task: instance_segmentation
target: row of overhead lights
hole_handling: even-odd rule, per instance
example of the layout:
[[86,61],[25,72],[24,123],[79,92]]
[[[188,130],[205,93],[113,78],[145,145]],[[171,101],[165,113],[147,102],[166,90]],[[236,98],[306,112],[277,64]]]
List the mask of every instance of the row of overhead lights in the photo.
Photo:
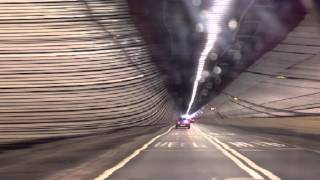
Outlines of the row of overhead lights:
[[[205,82],[206,78],[210,76],[210,72],[204,69],[207,60],[217,61],[219,56],[218,55],[214,48],[219,35],[222,30],[225,23],[230,31],[236,34],[238,30],[240,21],[239,23],[235,18],[228,19],[230,20],[226,22],[223,21],[226,16],[229,12],[230,8],[232,5],[233,0],[212,0],[212,5],[209,9],[201,11],[199,23],[196,24],[196,31],[200,33],[206,33],[206,40],[204,48],[202,51],[198,60],[198,63],[196,75],[194,82],[191,96],[186,114],[189,114],[196,97],[198,89],[199,84]],[[240,42],[236,42],[233,47],[227,50],[227,56],[231,57],[232,61],[237,64],[242,58],[241,48],[242,44]],[[216,77],[219,78],[219,76],[222,72],[222,70],[219,66],[215,65],[213,68],[211,73]],[[199,7],[202,3],[202,0],[191,0],[192,4]],[[278,79],[287,79],[287,77],[282,75],[276,75],[275,78]],[[238,97],[232,96],[232,101],[237,101],[241,100]],[[217,107],[211,107],[210,110],[215,111]],[[206,93],[209,89],[204,89]]]
[[[195,99],[198,90],[199,82],[203,81],[205,73],[204,72],[204,66],[209,55],[214,61],[218,58],[217,54],[213,51],[212,51],[215,44],[217,40],[218,36],[222,30],[223,25],[223,21],[225,17],[229,12],[233,0],[217,0],[213,2],[211,7],[203,13],[206,18],[205,26],[201,23],[197,23],[196,30],[200,32],[205,29],[207,34],[205,46],[200,55],[197,68],[196,77],[194,81],[191,97],[189,102],[188,107],[186,114],[189,114]],[[228,26],[234,28],[237,26],[237,22],[229,21]],[[212,70],[217,74],[221,73],[221,68],[217,66]],[[201,5],[201,0],[193,0],[192,3],[197,6]]]

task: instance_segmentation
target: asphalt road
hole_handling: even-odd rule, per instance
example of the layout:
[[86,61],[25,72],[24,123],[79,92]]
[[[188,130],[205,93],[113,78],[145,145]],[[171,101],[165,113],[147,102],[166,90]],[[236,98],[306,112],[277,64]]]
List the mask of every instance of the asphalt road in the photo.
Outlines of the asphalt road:
[[193,124],[190,130],[186,129],[174,129],[154,141],[139,154],[135,154],[133,158],[127,161],[120,166],[112,169],[107,179],[114,180],[235,180],[262,179],[317,180],[320,176],[320,151],[306,149],[277,140],[271,136],[264,134],[229,128],[212,126],[207,126],[199,124]]
[[140,147],[146,142],[158,134],[167,130],[167,127],[157,126],[145,126],[119,130],[112,132],[104,133],[88,136],[62,139],[49,141],[45,140],[34,142],[25,143],[8,146],[0,146],[0,180],[92,180],[98,175],[106,169],[111,167],[136,149]]

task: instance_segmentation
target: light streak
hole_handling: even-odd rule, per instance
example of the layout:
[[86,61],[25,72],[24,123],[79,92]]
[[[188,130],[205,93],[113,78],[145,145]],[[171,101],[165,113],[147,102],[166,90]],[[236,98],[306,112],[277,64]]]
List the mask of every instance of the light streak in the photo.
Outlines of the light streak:
[[216,42],[218,36],[222,29],[222,22],[225,16],[228,12],[231,5],[232,0],[218,0],[214,1],[213,6],[208,10],[207,17],[207,39],[205,45],[205,46],[199,57],[197,69],[195,81],[194,81],[192,93],[186,114],[189,114],[190,111],[195,99],[197,92],[199,83],[208,55],[214,46]]

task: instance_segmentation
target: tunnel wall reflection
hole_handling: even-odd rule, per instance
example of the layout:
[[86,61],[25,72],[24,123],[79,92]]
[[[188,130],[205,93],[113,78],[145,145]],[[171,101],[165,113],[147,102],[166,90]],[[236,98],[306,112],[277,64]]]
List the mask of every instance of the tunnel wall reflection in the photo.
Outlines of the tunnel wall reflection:
[[[215,115],[216,117],[229,118],[277,117],[315,116],[320,114],[320,39],[320,28],[319,23],[314,16],[308,14],[293,31],[288,34],[286,38],[273,49],[257,61],[244,72],[224,90],[222,94],[217,97],[206,106],[209,110],[209,115]],[[210,110],[211,107],[215,107],[215,110]]]
[[168,124],[174,111],[173,105],[169,97],[164,83],[157,69],[151,61],[149,50],[130,17],[126,1],[122,0],[101,1],[97,0],[84,1],[66,0],[46,0],[40,1],[32,0],[28,1],[20,0],[5,0],[0,2],[0,68],[0,143],[9,143],[40,138],[63,137],[97,133],[124,127]]

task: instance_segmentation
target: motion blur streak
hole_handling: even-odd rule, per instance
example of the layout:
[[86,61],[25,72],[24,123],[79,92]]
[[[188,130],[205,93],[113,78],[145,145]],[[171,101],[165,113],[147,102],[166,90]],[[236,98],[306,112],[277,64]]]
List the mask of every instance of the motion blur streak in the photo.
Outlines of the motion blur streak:
[[226,0],[220,1],[222,0],[218,1],[214,1],[213,6],[208,10],[207,21],[207,38],[205,46],[202,52],[198,61],[198,65],[197,69],[196,76],[194,83],[191,97],[186,114],[189,114],[189,112],[194,102],[196,94],[198,89],[199,81],[200,81],[207,57],[210,52],[214,46],[217,39],[217,37],[221,31],[222,27],[222,22],[225,16],[228,12],[230,8],[232,1],[233,0]]

